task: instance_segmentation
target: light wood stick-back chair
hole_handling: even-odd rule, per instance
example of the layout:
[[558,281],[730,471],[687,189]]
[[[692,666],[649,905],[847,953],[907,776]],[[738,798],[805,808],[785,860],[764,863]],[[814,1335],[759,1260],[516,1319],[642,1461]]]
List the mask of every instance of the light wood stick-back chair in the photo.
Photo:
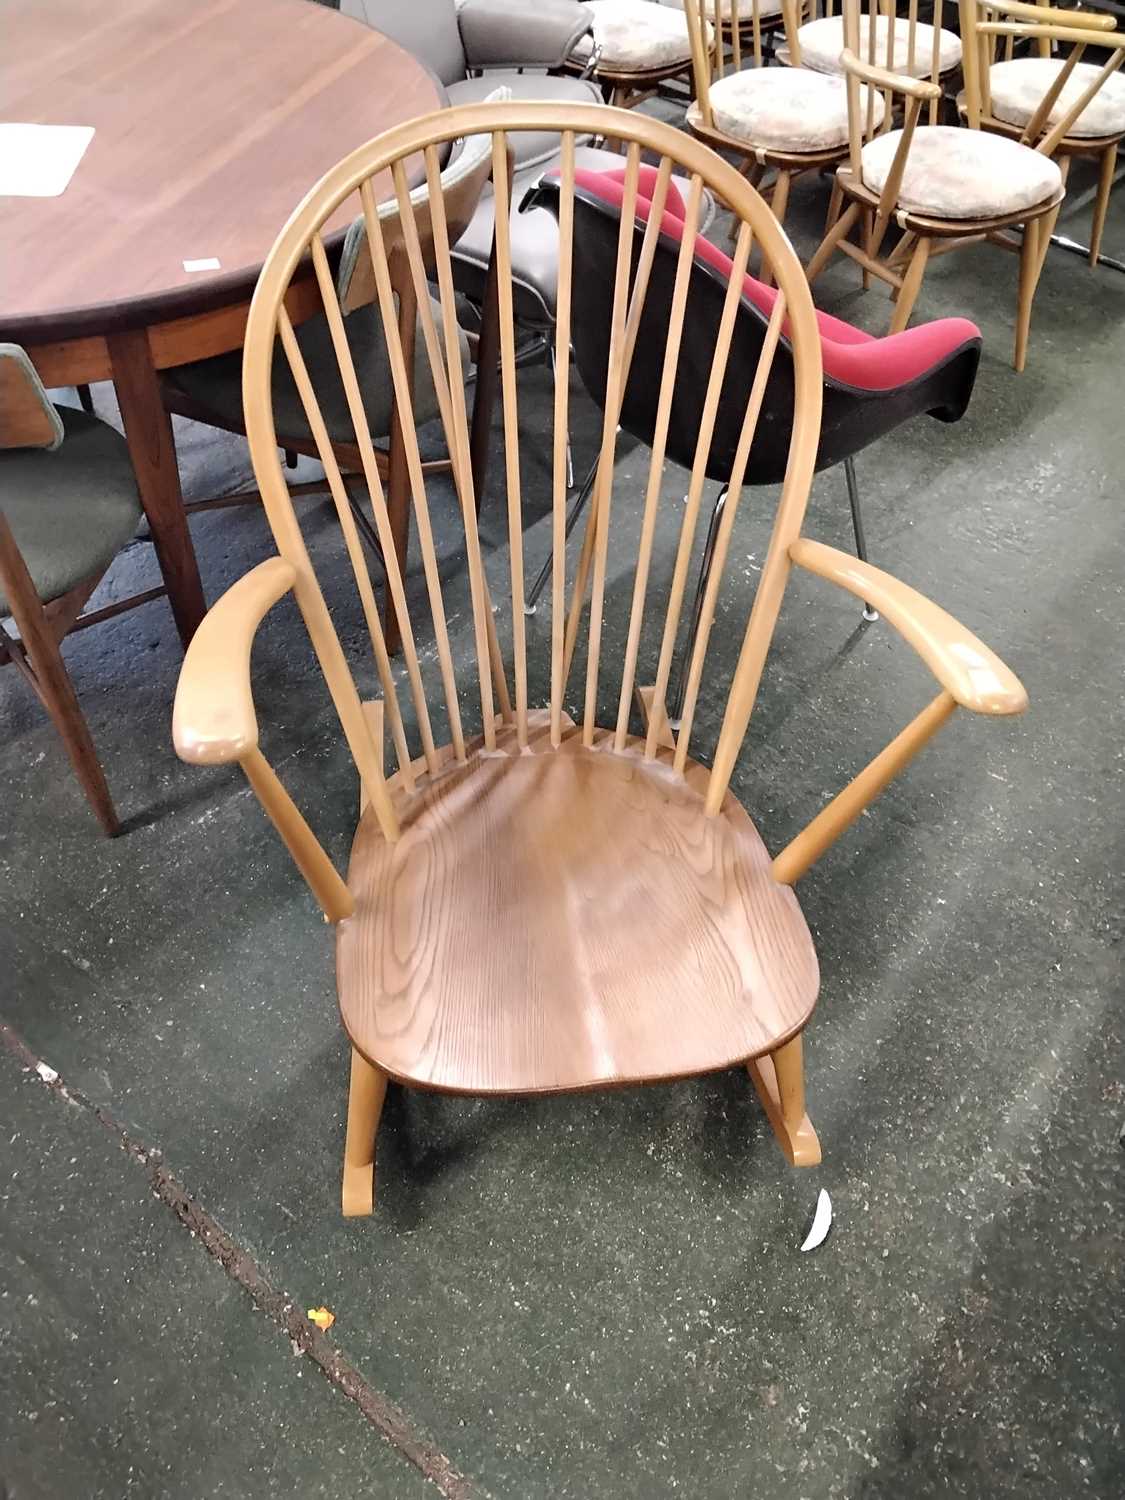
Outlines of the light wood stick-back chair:
[[[966,47],[964,70],[965,89],[957,100],[959,109],[973,127],[998,132],[1057,159],[1065,183],[1074,156],[1093,157],[1098,163],[1098,186],[1093,209],[1089,253],[1090,265],[1097,265],[1120,143],[1125,134],[1125,76],[1120,75],[1123,41],[1114,35],[1117,20],[1112,15],[1002,0],[961,0],[962,33],[975,44]],[[1036,43],[1037,55],[1014,56],[1014,44],[1022,38]],[[1105,55],[1089,61],[1082,60],[1092,50]]]
[[[723,44],[712,48],[709,39],[724,17],[733,21],[735,0],[683,0],[691,36],[695,97],[686,114],[690,131],[718,151],[735,155],[747,180],[766,196],[779,223],[785,222],[792,183],[800,176],[833,168],[847,154],[849,122],[846,91],[842,77],[799,67],[775,68],[761,66],[761,47],[751,47],[751,66],[743,67],[740,52],[730,53]],[[798,53],[798,0],[779,0],[789,53]],[[882,123],[884,106],[881,96],[871,95],[872,129]],[[749,0],[757,17],[759,0]],[[761,275],[768,285],[768,266]],[[732,229],[732,240],[738,229],[737,218]]]
[[[962,44],[957,33],[943,26],[944,0],[933,0],[928,21],[924,21],[919,0],[867,0],[859,5],[859,26],[853,53],[868,63],[913,78],[936,82],[955,74],[962,62]],[[846,44],[843,0],[825,0],[820,13],[799,26],[778,55],[783,62],[843,76],[842,54]],[[937,124],[941,95],[929,102],[928,123]]]
[[[1032,305],[1050,237],[1065,190],[1062,174],[1052,155],[1058,137],[1053,131],[1034,148],[1015,139],[978,129],[918,123],[924,107],[939,95],[937,81],[913,79],[862,60],[857,53],[859,0],[844,0],[847,47],[844,54],[850,114],[849,160],[837,170],[837,185],[847,206],[832,225],[806,269],[810,285],[838,249],[860,264],[866,278],[872,274],[890,286],[895,303],[889,327],[892,334],[907,327],[930,257],[984,240],[1020,256],[1014,366],[1020,372],[1026,361]],[[904,99],[902,128],[879,130],[865,142],[864,131],[869,115],[860,91],[865,87]],[[1011,23],[1017,34],[1035,37],[1044,27],[1023,20]],[[902,232],[889,251],[883,247],[892,224]],[[847,239],[854,228],[860,230],[855,243]],[[1018,239],[1007,231],[1022,225]]]
[[[257,566],[212,609],[191,646],[178,689],[173,730],[179,755],[198,764],[239,761],[336,931],[340,1012],[353,1047],[343,1195],[346,1214],[372,1210],[374,1140],[388,1080],[461,1094],[540,1093],[661,1080],[746,1064],[788,1159],[810,1164],[820,1153],[805,1107],[801,1038],[818,993],[817,960],[792,885],[959,705],[994,715],[1021,711],[1026,697],[1014,676],[965,630],[910,589],[852,557],[800,536],[820,430],[822,367],[814,308],[796,256],[769,211],[733,168],[688,135],[632,111],[522,102],[455,109],[397,128],[350,155],[306,196],[266,261],[248,319],[245,365],[246,422],[256,473],[280,555]],[[359,189],[396,386],[405,380],[387,255],[375,215],[370,179],[389,169],[403,205],[402,225],[451,451],[471,599],[472,634],[465,670],[457,671],[415,433],[402,407],[428,587],[428,610],[410,611],[387,550],[404,635],[404,684],[391,673],[361,549],[329,444],[322,451],[369,633],[383,698],[365,705],[324,601],[279,464],[268,380],[276,340],[293,360],[314,433],[324,432],[284,304],[294,270],[311,254],[352,399],[356,391],[319,230],[333,209]],[[456,133],[490,132],[497,192],[505,191],[509,137],[524,129],[561,132],[559,368],[546,440],[543,409],[526,409],[517,376],[506,216],[498,216],[496,245],[509,567],[495,606],[511,651],[502,658],[477,527],[449,257],[438,196],[433,196],[438,314],[431,320],[406,197],[405,163],[421,153],[428,178],[437,180],[437,145]],[[730,787],[790,571],[796,564],[875,604],[935,671],[940,691],[918,718],[773,861]],[[289,591],[301,610],[360,776],[362,804],[347,880],[337,873],[263,756],[250,684],[249,651],[261,617]],[[587,615],[567,603],[585,597],[584,581],[567,577],[565,456],[572,291],[587,274],[584,198],[575,186],[575,139],[597,130],[626,146],[614,288]],[[701,507],[708,454],[752,237],[758,240],[779,288],[768,315],[759,312],[761,358],[744,388],[745,416],[689,669],[682,721],[674,752],[661,748],[655,718],[645,738],[631,733],[632,689],[652,647],[659,693],[667,689]],[[714,349],[686,507],[662,493],[665,448],[689,300],[694,243],[705,188],[729,201],[741,221]],[[770,545],[753,605],[735,584],[746,631],[728,678],[707,660],[731,536],[773,361],[784,340],[790,448]],[[659,380],[660,406],[640,517],[629,523],[613,490],[619,415],[675,165],[688,179]],[[524,617],[523,491],[529,460],[549,453],[554,545],[548,626]],[[701,691],[724,704],[710,769],[690,754]],[[379,473],[357,422],[376,528],[389,525]],[[609,590],[611,538],[632,558],[625,590]],[[677,534],[669,584],[655,546],[662,514]],[[584,673],[575,685],[576,721],[567,715],[568,678],[584,619]],[[629,609],[623,649],[608,649],[607,608]],[[650,213],[634,233],[643,172]],[[421,628],[433,630],[434,651],[418,652]],[[383,766],[384,728],[394,763]],[[532,709],[540,680],[546,707]]]

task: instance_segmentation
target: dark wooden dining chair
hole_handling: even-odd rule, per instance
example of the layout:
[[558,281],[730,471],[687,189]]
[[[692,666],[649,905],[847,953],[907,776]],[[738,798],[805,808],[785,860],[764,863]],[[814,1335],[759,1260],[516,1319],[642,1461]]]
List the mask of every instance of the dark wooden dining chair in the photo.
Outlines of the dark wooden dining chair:
[[161,587],[83,615],[84,607],[117,554],[136,534],[143,515],[125,439],[94,415],[52,404],[25,352],[16,345],[0,344],[0,664],[12,664],[22,673],[52,719],[88,801],[107,834],[117,833],[119,824],[95,746],[59,648],[67,634],[163,594]]
[[[959,706],[994,716],[1022,711],[1027,697],[1014,675],[963,627],[903,583],[801,533],[820,435],[823,373],[815,310],[797,257],[765,205],[733,168],[699,142],[636,111],[512,102],[435,115],[384,134],[325,175],[289,222],[264,266],[246,332],[246,419],[255,468],[279,553],[250,572],[213,607],[187,653],[172,727],[178,754],[196,764],[239,762],[334,927],[341,1017],[353,1048],[342,1201],[346,1214],[371,1212],[376,1130],[389,1081],[464,1095],[539,1094],[660,1081],[746,1066],[787,1159],[807,1166],[821,1155],[804,1099],[803,1035],[818,995],[818,961],[793,885]],[[362,422],[356,378],[320,237],[322,225],[356,187],[421,151],[436,185],[441,142],[464,132],[489,132],[498,193],[505,190],[510,135],[533,129],[561,132],[559,366],[547,432],[540,413],[520,413],[506,216],[498,216],[496,249],[509,565],[497,606],[511,650],[501,661],[477,528],[450,261],[438,194],[433,197],[438,310],[420,295],[424,334],[454,465],[470,592],[472,652],[462,673],[455,668],[443,583],[431,569],[425,658],[404,618],[405,691],[389,672],[378,613],[364,607],[383,697],[365,705],[321,591],[281,469],[268,381],[276,343],[299,354],[284,302],[294,272],[312,253],[354,418]],[[796,566],[875,604],[936,675],[938,694],[891,744],[773,859],[731,785],[790,573]],[[606,130],[626,147],[610,316],[611,351],[596,484],[597,521],[576,716],[568,714],[568,585],[564,545],[571,312],[575,287],[606,272],[581,229],[574,163],[576,136]],[[300,608],[360,777],[362,807],[346,879],[338,873],[264,757],[251,687],[250,654],[257,626],[273,604],[292,591]],[[632,732],[631,706],[645,639],[659,638],[656,681],[666,686],[698,523],[704,478],[753,236],[778,284],[769,313],[757,310],[758,359],[750,380],[675,750]],[[706,386],[686,506],[666,495],[661,480],[685,328],[692,318],[692,252],[705,187],[730,204],[741,221],[709,361],[687,374]],[[791,398],[775,415],[788,432],[785,469],[769,549],[752,605],[739,574],[724,599],[723,632],[741,637],[731,672],[707,658],[725,564],[772,366],[782,347]],[[667,329],[656,381],[659,406],[640,519],[615,515],[614,479],[620,409],[648,296]],[[524,618],[524,481],[528,461],[550,462],[554,551],[549,629],[533,633]],[[651,160],[659,204],[678,165],[688,184],[672,283],[652,275],[663,221],[655,211],[634,236],[642,150]],[[331,470],[333,496],[363,601],[371,591],[346,494]],[[692,749],[695,709],[703,690],[723,710],[716,742]],[[624,649],[603,650],[607,603],[629,610]],[[369,457],[364,473],[381,533],[389,524],[380,475]],[[659,515],[680,535],[670,569],[654,555]],[[392,297],[381,235],[368,236],[384,307]],[[411,253],[411,275],[421,289],[429,268]],[[417,463],[416,432],[404,408],[407,446]],[[611,532],[618,593],[609,598]]]

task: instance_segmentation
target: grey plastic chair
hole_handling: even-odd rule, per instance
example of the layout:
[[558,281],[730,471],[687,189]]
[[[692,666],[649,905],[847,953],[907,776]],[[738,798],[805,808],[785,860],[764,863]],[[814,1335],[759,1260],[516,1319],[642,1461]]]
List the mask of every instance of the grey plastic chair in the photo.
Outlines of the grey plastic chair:
[[0,664],[13,664],[29,682],[54,722],[86,796],[107,835],[117,833],[119,824],[93,741],[61,654],[60,643],[67,633],[163,593],[161,588],[83,616],[83,608],[119,551],[135,536],[143,514],[125,440],[106,424],[86,412],[53,406],[24,350],[15,345],[0,345]]

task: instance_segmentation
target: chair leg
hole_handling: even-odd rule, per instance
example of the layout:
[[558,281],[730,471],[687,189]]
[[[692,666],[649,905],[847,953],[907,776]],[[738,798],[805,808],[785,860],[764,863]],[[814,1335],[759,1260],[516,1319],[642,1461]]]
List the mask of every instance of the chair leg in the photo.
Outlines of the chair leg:
[[78,385],[76,388],[79,401],[82,410],[89,414],[94,414],[95,410],[91,390],[89,384],[84,383]]
[[375,1138],[384,1103],[388,1079],[386,1074],[369,1062],[353,1047],[351,1055],[351,1065],[342,1189],[342,1211],[345,1216],[363,1216],[372,1214],[374,1204]]
[[821,1160],[821,1148],[805,1107],[802,1035],[798,1035],[771,1053],[749,1061],[747,1068],[761,1103],[786,1158],[792,1166],[816,1166]]
[[0,580],[27,659],[27,665],[43,703],[54,724],[84,792],[104,831],[112,837],[120,828],[96,749],[61,655],[59,645],[5,517],[0,512]]
[[[786,170],[779,170],[770,198],[770,208],[779,225],[784,227],[791,179],[791,173]],[[773,284],[772,272],[763,259],[761,277],[762,283],[768,286]]]
[[1102,238],[1108,210],[1110,195],[1116,170],[1118,150],[1117,142],[1115,142],[1100,155],[1098,185],[1092,219],[1089,259],[1091,266],[1096,267],[1098,263]]
[[713,509],[703,550],[688,632],[680,664],[677,686],[673,695],[669,720],[672,729],[678,731],[681,722],[689,672],[698,633],[704,599],[711,573],[718,530],[728,495],[728,489],[724,484]]
[[1019,269],[1016,330],[1013,366],[1017,373],[1025,369],[1033,302],[1043,263],[1041,248],[1043,238],[1049,233],[1043,220],[1025,224],[1019,259]]
[[829,205],[825,225],[825,234],[829,232],[837,220],[841,211],[843,200],[842,186],[834,173]]
[[[867,551],[860,505],[860,500],[853,456],[848,456],[843,463],[852,519],[857,555],[861,561],[867,562]],[[868,602],[864,600],[862,613],[864,621],[873,622],[879,619],[878,613]]]
[[928,237],[920,237],[915,246],[897,298],[894,305],[889,331],[893,334],[903,331],[907,327],[924,275],[929,255],[931,242]]
[[845,238],[859,217],[860,209],[858,204],[853,203],[845,210],[825,236],[806,268],[806,280],[810,286],[827,264],[840,241]]
[[[862,237],[864,249],[869,256],[873,254],[874,225],[875,217],[873,210],[864,210],[861,216],[862,220]],[[871,285],[871,273],[865,266],[862,270],[862,286],[865,291],[869,290]]]

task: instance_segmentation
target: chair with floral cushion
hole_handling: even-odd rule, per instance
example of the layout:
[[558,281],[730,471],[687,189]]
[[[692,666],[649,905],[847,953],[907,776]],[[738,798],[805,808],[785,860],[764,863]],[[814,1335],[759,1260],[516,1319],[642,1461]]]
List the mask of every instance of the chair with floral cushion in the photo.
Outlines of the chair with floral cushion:
[[[1020,253],[1014,368],[1020,372],[1025,366],[1032,305],[1049,241],[1065,193],[1064,178],[1052,154],[1082,104],[1081,98],[1034,148],[1018,140],[982,129],[918,125],[921,108],[936,97],[938,84],[905,77],[861,61],[853,49],[858,37],[858,0],[844,0],[847,46],[844,54],[852,132],[849,160],[837,170],[837,184],[847,205],[822,242],[806,270],[811,284],[838,249],[892,287],[895,300],[890,332],[906,328],[931,256],[984,240]],[[861,83],[905,98],[904,126],[880,131],[863,144],[864,110],[860,95]],[[1065,36],[1065,29],[1017,18],[1007,23],[982,23],[980,35]],[[903,232],[888,252],[882,249],[892,222]],[[1045,115],[1057,100],[1058,87],[1051,90],[1038,113]],[[1123,45],[1101,32],[1102,44]],[[1071,33],[1081,41],[1091,36],[1087,31]],[[847,238],[858,228],[859,243]],[[1021,238],[1009,233],[1022,225]]]
[[[708,17],[717,12],[733,17],[736,2],[744,9],[746,0],[683,0],[692,38],[695,99],[687,111],[687,123],[692,132],[718,151],[741,159],[742,169],[749,182],[766,196],[778,221],[784,223],[792,180],[802,174],[830,169],[842,160],[848,149],[847,89],[842,78],[802,68],[749,67],[728,71],[725,49],[709,47]],[[796,34],[795,0],[782,0],[786,34],[791,40]],[[872,129],[883,122],[884,104],[881,94],[870,93]],[[763,178],[772,171],[772,180],[763,187]],[[759,7],[769,0],[749,0]]]
[[[866,7],[861,7],[856,55],[898,74],[937,81],[955,73],[962,63],[962,42],[957,33],[942,26],[943,0],[933,0],[930,22],[919,20],[919,0],[906,0],[903,6],[892,0],[870,0]],[[838,10],[836,0],[825,0],[823,15],[811,17],[796,30],[796,34],[778,54],[779,61],[839,76],[843,76],[844,20],[842,0]],[[937,123],[938,100],[931,103],[929,123]]]
[[[962,0],[962,34],[975,36],[977,45],[968,50],[965,61],[965,87],[957,106],[972,126],[1006,135],[1026,145],[1037,145],[1050,134],[1056,138],[1051,152],[1058,160],[1064,183],[1073,157],[1094,157],[1098,164],[1098,186],[1093,211],[1089,250],[1090,265],[1097,265],[1121,139],[1125,136],[1125,77],[1117,71],[1122,59],[1121,47],[1104,36],[1116,28],[1114,16],[1013,3],[1009,0]],[[1042,55],[1014,56],[1012,20],[1032,21],[1036,39],[1043,47]],[[1111,49],[1101,63],[1080,61],[1087,48]],[[1052,55],[1054,49],[1066,46],[1066,55]],[[998,45],[1002,39],[1004,56],[997,58]],[[1006,30],[988,30],[990,24]],[[1029,35],[1025,25],[1019,34]]]
[[690,40],[682,6],[664,5],[658,0],[588,0],[584,7],[591,15],[591,31],[578,40],[571,54],[572,65],[601,85],[606,101],[620,107],[632,107],[652,96],[663,82],[690,74],[692,62]]

